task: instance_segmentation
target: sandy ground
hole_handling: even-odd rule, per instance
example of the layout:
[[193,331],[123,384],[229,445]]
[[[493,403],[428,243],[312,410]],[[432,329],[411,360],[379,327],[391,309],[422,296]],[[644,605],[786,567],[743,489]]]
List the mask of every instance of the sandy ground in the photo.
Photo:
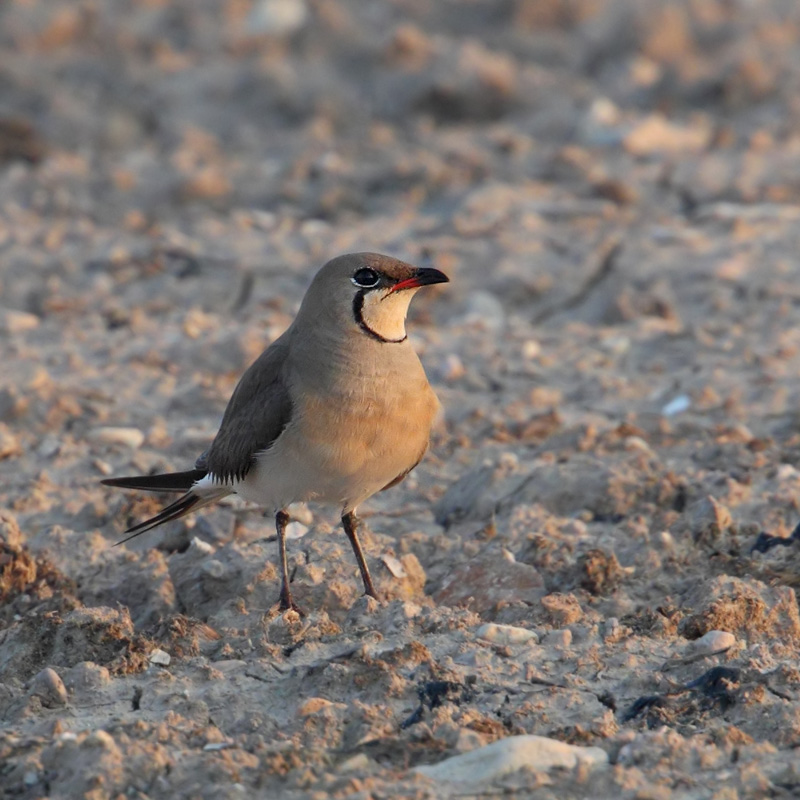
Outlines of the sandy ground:
[[[799,543],[752,549],[767,536],[789,537],[799,517],[800,269],[800,6],[793,0],[406,0],[400,1],[20,0],[0,6],[0,792],[3,797],[336,797],[733,798],[794,797],[800,789]],[[416,298],[409,327],[447,414],[431,453],[406,482],[365,504],[368,557],[385,602],[367,602],[334,509],[297,509],[290,545],[294,595],[308,615],[279,614],[274,527],[263,511],[232,501],[114,548],[125,527],[160,508],[157,500],[100,486],[103,476],[188,467],[208,443],[242,369],[288,325],[311,276],[328,257],[352,250],[375,250],[445,270],[453,282]],[[493,742],[506,755],[525,733],[579,746],[597,762],[495,769],[480,757]],[[477,753],[461,784],[422,767]]]

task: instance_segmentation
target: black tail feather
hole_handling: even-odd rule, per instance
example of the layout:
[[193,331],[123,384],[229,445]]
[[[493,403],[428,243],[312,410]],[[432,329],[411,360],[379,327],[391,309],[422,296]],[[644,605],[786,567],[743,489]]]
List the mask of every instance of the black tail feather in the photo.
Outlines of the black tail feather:
[[105,485],[128,489],[133,489],[157,492],[188,492],[195,483],[207,475],[207,470],[195,469],[188,471],[146,476],[136,476],[104,479],[100,482]]
[[201,497],[190,492],[186,494],[165,508],[159,514],[125,530],[131,535],[118,542],[114,546],[122,544],[166,522],[180,518],[191,512],[197,506],[206,504]]

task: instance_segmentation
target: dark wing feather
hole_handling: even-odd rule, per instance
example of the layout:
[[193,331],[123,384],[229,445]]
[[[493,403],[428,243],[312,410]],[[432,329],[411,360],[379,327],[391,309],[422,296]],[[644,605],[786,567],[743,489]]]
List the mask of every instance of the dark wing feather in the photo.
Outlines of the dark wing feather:
[[291,419],[292,404],[284,376],[284,365],[288,351],[288,337],[284,335],[270,346],[243,375],[233,394],[224,414],[220,429],[209,450],[197,462],[219,481],[228,482],[245,477],[253,465],[256,454],[266,449],[275,441]]

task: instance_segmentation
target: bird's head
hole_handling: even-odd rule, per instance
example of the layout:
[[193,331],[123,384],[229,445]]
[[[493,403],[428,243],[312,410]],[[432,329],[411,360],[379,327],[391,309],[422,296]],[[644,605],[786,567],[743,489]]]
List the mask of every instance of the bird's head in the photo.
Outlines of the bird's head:
[[449,281],[448,277],[438,270],[431,268],[420,268],[387,256],[373,253],[358,253],[340,256],[329,261],[317,274],[308,290],[301,309],[302,314],[312,314],[323,308],[333,311],[337,319],[348,325],[356,326],[361,334],[386,343],[399,343],[406,339],[405,320],[409,304],[416,291],[425,286]]

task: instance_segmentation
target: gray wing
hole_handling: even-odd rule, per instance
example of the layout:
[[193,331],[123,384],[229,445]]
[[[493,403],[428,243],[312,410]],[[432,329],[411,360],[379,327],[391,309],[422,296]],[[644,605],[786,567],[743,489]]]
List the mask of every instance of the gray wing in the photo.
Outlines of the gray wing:
[[290,396],[283,377],[283,367],[288,351],[287,341],[282,337],[275,342],[249,367],[240,380],[228,404],[219,430],[210,448],[198,460],[197,466],[207,470],[216,480],[228,483],[245,477],[254,464],[256,454],[267,448],[275,441],[291,419],[292,407]]

